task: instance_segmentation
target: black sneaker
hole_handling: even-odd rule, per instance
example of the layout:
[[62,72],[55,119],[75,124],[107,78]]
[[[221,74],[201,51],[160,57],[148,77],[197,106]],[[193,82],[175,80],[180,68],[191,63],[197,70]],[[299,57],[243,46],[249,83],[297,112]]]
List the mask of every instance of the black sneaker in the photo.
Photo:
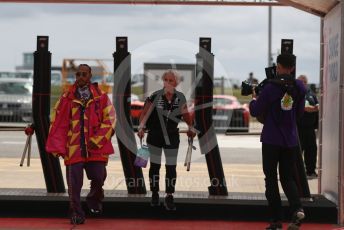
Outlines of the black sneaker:
[[77,215],[73,215],[70,220],[70,223],[74,225],[77,225],[84,224],[85,220],[85,218]]
[[295,211],[292,217],[291,223],[289,225],[287,229],[288,230],[299,230],[300,226],[301,226],[301,222],[305,217],[305,215],[303,209],[297,209],[299,210]]
[[176,205],[175,207],[173,195],[167,195],[165,198],[164,207],[165,205],[166,210],[171,211],[177,210],[176,209]]
[[100,216],[102,214],[102,210],[98,209],[96,209],[90,208],[89,211],[91,216]]
[[280,222],[272,222],[269,226],[264,229],[268,230],[282,230],[282,223]]
[[160,206],[160,204],[159,193],[157,192],[152,192],[151,205],[152,207],[159,206]]

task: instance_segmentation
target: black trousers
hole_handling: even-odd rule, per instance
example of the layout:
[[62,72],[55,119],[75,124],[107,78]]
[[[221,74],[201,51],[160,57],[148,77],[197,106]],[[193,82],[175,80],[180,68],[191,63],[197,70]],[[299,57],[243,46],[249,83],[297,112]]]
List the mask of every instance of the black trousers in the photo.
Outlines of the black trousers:
[[267,144],[263,144],[262,147],[263,165],[263,169],[265,177],[265,185],[266,189],[265,194],[268,202],[269,208],[271,215],[273,221],[278,221],[282,220],[282,207],[280,194],[278,184],[277,167],[279,171],[279,177],[282,187],[287,198],[292,212],[296,211],[297,209],[301,208],[301,202],[298,193],[297,186],[294,179],[293,174],[293,169],[295,162],[295,154],[298,148],[289,148]]
[[157,134],[149,132],[147,138],[147,143],[149,148],[150,156],[150,165],[149,174],[150,184],[150,188],[152,192],[159,192],[159,184],[161,163],[162,151],[164,150],[166,162],[165,167],[166,167],[165,184],[165,189],[166,193],[175,193],[175,187],[177,175],[176,168],[179,145],[180,141],[178,133],[170,134],[165,138],[161,134]]
[[299,127],[298,129],[299,133],[299,137],[302,150],[304,154],[304,160],[307,174],[315,173],[316,166],[317,160],[317,151],[316,136],[315,131],[313,127]]
[[80,195],[83,184],[84,173],[84,169],[88,179],[91,180],[90,187],[90,191],[86,198],[87,205],[89,209],[97,209],[102,210],[102,201],[104,198],[104,192],[103,188],[104,182],[107,176],[106,166],[106,162],[89,162],[85,163],[82,162],[66,166],[66,176],[68,187],[68,191],[70,202],[70,215],[77,215],[81,217],[86,216],[82,208]]

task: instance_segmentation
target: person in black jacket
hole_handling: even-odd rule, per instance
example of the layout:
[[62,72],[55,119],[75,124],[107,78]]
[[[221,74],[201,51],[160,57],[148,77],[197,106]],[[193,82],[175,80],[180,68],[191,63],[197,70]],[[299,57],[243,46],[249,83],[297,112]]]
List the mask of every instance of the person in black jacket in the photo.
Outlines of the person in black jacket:
[[297,78],[302,81],[307,89],[305,97],[305,106],[304,113],[302,117],[298,123],[298,130],[300,141],[301,148],[304,154],[304,160],[306,168],[306,173],[308,178],[312,179],[317,177],[316,169],[317,155],[317,150],[316,135],[315,130],[318,126],[318,120],[319,104],[317,98],[315,94],[307,85],[308,81],[306,75],[301,75]]
[[163,84],[163,88],[153,93],[147,98],[142,112],[140,118],[140,124],[138,130],[138,136],[142,139],[146,130],[148,131],[147,142],[150,154],[150,167],[149,171],[150,187],[152,194],[151,206],[160,206],[159,193],[159,173],[161,165],[161,160],[162,150],[164,150],[166,161],[166,172],[165,183],[166,195],[164,205],[167,210],[175,210],[176,208],[172,194],[175,192],[175,187],[177,175],[176,171],[177,157],[180,142],[178,124],[183,119],[189,127],[187,134],[188,136],[193,138],[196,134],[192,126],[193,124],[193,119],[188,111],[185,97],[183,93],[176,90],[180,78],[178,73],[173,70],[167,70],[162,76]]

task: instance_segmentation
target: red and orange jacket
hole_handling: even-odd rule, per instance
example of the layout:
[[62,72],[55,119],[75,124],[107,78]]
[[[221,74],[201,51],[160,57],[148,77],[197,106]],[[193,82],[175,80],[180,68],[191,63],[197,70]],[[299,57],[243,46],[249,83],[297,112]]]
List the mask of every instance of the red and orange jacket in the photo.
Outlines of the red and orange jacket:
[[[55,105],[51,119],[49,133],[46,144],[46,151],[49,153],[60,156],[64,158],[65,165],[68,165],[80,162],[97,161],[107,162],[109,155],[114,153],[114,149],[110,139],[114,133],[116,119],[114,108],[106,93],[103,92],[99,89],[97,84],[90,84],[91,97],[85,105],[76,96],[77,85],[71,86],[68,91],[63,94]],[[81,147],[81,124],[80,124],[83,105],[84,107],[84,142],[86,145],[86,156],[82,156]],[[89,148],[90,142],[93,142],[98,148]]]

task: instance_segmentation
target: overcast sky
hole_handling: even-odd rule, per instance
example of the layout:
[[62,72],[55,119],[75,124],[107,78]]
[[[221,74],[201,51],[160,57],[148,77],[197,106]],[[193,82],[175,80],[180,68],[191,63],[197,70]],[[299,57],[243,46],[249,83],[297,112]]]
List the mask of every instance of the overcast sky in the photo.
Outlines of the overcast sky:
[[[260,80],[265,78],[264,68],[268,65],[267,55],[268,51],[268,7],[198,6],[117,5],[100,5],[52,4],[18,4],[0,3],[0,71],[7,70],[14,70],[15,65],[22,65],[22,52],[34,52],[36,48],[36,36],[41,35],[49,35],[49,49],[52,54],[52,64],[61,66],[63,58],[112,58],[112,54],[115,50],[115,36],[128,36],[129,50],[132,55],[132,73],[142,73],[143,62],[154,62],[194,63],[198,47],[199,37],[212,37],[212,52],[215,56],[215,76],[223,76],[240,80],[246,79],[251,71]],[[274,7],[272,11],[272,51],[275,55],[274,62],[280,47],[281,39],[294,39],[294,53],[297,57],[297,75],[304,74],[309,75],[309,83],[319,83],[320,27],[320,18],[290,7]]]

